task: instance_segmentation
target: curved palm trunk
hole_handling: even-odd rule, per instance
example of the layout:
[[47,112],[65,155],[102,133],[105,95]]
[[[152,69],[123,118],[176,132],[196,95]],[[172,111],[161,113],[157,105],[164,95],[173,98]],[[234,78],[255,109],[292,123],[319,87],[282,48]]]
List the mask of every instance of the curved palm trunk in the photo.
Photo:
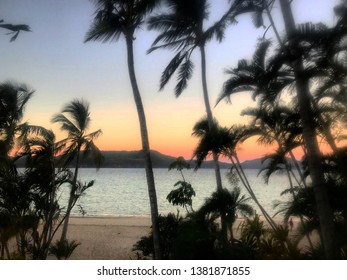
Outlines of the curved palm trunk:
[[[304,142],[307,150],[307,158],[315,196],[317,211],[320,223],[320,228],[322,243],[324,247],[326,258],[331,259],[336,259],[338,255],[335,239],[333,218],[334,218],[330,204],[325,181],[321,161],[321,154],[319,148],[313,123],[312,105],[310,101],[309,88],[308,82],[302,74],[304,69],[303,64],[301,59],[297,59],[293,65],[294,73],[296,81],[297,97],[298,101],[299,113],[302,121]],[[296,28],[289,1],[287,0],[280,0],[281,8],[287,34],[289,39],[291,39],[291,37]],[[291,42],[295,46],[295,42]]]
[[133,37],[131,33],[126,36],[127,52],[127,57],[129,76],[133,92],[134,100],[136,105],[140,126],[142,145],[142,150],[144,155],[146,176],[147,180],[149,198],[150,202],[151,216],[152,223],[153,239],[155,255],[154,258],[157,259],[161,259],[161,252],[159,238],[158,208],[157,204],[157,200],[154,177],[151,158],[147,127],[146,123],[146,119],[141,97],[138,87],[135,72],[134,66],[133,43]]
[[[211,109],[208,92],[207,86],[206,67],[206,58],[205,49],[204,45],[200,45],[201,61],[201,70],[202,80],[203,94],[206,112],[209,125],[210,128],[212,128],[214,124],[212,111]],[[217,191],[219,191],[223,189],[222,183],[219,163],[217,154],[213,152],[213,159],[215,167],[215,174],[217,187]],[[228,234],[226,218],[221,212],[221,222],[223,243],[227,243],[228,238]]]
[[294,154],[291,149],[290,151],[289,149],[289,153],[292,160],[299,175],[301,180],[301,183],[305,186],[303,187],[307,187],[307,186],[304,175],[303,175],[302,171]]
[[254,193],[252,188],[250,184],[239,160],[236,152],[234,151],[227,151],[226,154],[230,160],[237,174],[243,185],[253,200],[259,208],[263,215],[266,220],[272,229],[276,230],[276,224],[271,217],[259,202],[255,194]]
[[274,32],[277,39],[281,46],[283,44],[281,39],[277,28],[272,16],[269,6],[266,6],[265,9],[267,15]]
[[[297,199],[297,198],[294,191],[294,187],[290,171],[291,169],[286,159],[284,157],[284,162],[286,170],[287,176],[289,182],[292,195],[294,201],[298,200]],[[313,244],[309,235],[309,233],[306,233],[305,235],[307,239],[311,249],[313,250],[314,248]],[[304,228],[306,227],[304,223],[303,216],[301,215],[299,215],[300,221],[302,225]]]
[[236,152],[234,152],[233,155],[236,161],[236,164],[233,158],[231,156],[231,160],[238,173],[239,177],[242,178],[242,181],[247,190],[261,211],[264,216],[264,217],[272,228],[274,229],[276,228],[276,224],[268,213],[264,208],[259,202],[249,182],[241,164],[238,157]]
[[66,240],[67,233],[70,215],[75,202],[75,196],[77,179],[79,166],[80,156],[80,148],[78,148],[77,156],[76,158],[76,162],[73,180],[71,188],[70,195],[68,203],[67,210],[65,217],[62,231],[61,240]]
[[[213,127],[213,116],[210,104],[207,86],[206,67],[206,60],[205,49],[203,45],[200,46],[201,60],[201,70],[202,80],[203,94],[206,112],[209,125],[209,127]],[[217,189],[220,190],[222,189],[222,183],[220,169],[218,159],[218,155],[215,153],[213,153],[213,160],[215,164],[215,173],[216,177]]]

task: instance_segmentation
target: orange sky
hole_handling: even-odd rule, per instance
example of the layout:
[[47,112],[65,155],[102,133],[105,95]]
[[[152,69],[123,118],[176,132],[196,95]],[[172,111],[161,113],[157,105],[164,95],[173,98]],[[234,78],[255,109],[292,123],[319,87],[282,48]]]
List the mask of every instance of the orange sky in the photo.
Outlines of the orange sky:
[[[102,129],[103,133],[97,143],[102,150],[141,150],[138,120],[127,72],[125,46],[124,40],[107,44],[97,42],[84,44],[83,40],[93,18],[94,8],[92,1],[80,0],[33,0],[29,1],[15,0],[2,0],[0,15],[0,19],[15,24],[29,24],[33,32],[20,34],[15,42],[10,43],[5,30],[0,30],[1,57],[2,65],[0,72],[1,81],[11,80],[27,84],[37,91],[29,103],[23,121],[53,129],[60,139],[64,136],[59,133],[58,126],[50,123],[51,117],[62,109],[63,105],[75,98],[84,98],[90,102],[92,124],[90,131]],[[193,59],[195,66],[194,73],[188,87],[177,100],[174,96],[175,77],[162,92],[158,91],[160,76],[162,71],[173,56],[170,51],[158,51],[146,56],[146,52],[157,34],[143,28],[142,32],[136,34],[135,47],[135,63],[138,81],[146,113],[151,149],[174,156],[182,156],[190,158],[197,140],[191,136],[193,124],[204,116],[205,111],[201,92],[199,53],[194,54]],[[209,43],[206,48],[208,85],[211,105],[214,106],[224,83],[228,77],[225,73],[225,69],[235,66],[239,59],[251,57],[258,38],[264,35],[264,29],[254,29],[250,16],[241,16],[238,24],[227,29],[225,40],[221,45],[215,42]],[[314,21],[322,21],[331,24],[334,20],[332,9],[340,0],[307,0],[293,2],[293,9],[297,22]],[[241,110],[254,104],[246,93],[234,97],[232,104],[221,103],[213,109],[214,115],[223,126],[244,123],[248,120],[240,117]],[[249,141],[239,151],[242,160],[260,157],[268,152],[264,147],[260,147]],[[212,20],[222,14],[228,1],[222,0],[209,1],[213,9],[211,14]],[[273,16],[280,30],[284,30],[279,7],[275,5]],[[273,37],[270,29],[265,36]]]

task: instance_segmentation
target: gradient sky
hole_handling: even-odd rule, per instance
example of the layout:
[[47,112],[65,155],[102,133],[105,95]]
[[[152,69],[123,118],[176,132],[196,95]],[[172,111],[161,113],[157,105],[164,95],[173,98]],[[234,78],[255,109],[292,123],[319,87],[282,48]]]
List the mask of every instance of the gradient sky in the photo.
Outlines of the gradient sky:
[[[92,123],[90,131],[102,129],[103,134],[96,144],[103,150],[140,150],[141,146],[138,121],[127,71],[126,60],[126,48],[124,40],[105,44],[98,42],[83,43],[85,34],[93,20],[94,6],[90,0],[0,0],[0,16],[6,23],[30,25],[33,32],[20,34],[15,42],[9,43],[10,36],[6,36],[7,30],[0,28],[0,82],[9,80],[26,84],[35,90],[35,94],[27,106],[24,121],[51,128],[62,138],[58,126],[50,123],[52,115],[59,112],[63,106],[74,98],[84,98],[90,102]],[[144,29],[136,34],[135,47],[135,64],[139,86],[143,98],[149,131],[151,148],[170,155],[190,157],[197,141],[191,135],[193,125],[205,114],[201,88],[199,56],[198,52],[194,55],[195,71],[188,87],[177,100],[174,95],[174,80],[162,91],[158,91],[161,72],[173,56],[171,52],[160,50],[146,56],[147,51],[157,34]],[[212,42],[207,45],[207,59],[208,85],[211,104],[214,105],[224,83],[228,77],[224,72],[227,68],[235,66],[239,59],[251,57],[258,38],[263,35],[264,29],[254,29],[250,16],[241,16],[238,24],[228,28],[225,40],[220,44]],[[321,21],[329,25],[333,24],[334,18],[332,8],[340,2],[336,0],[293,0],[293,10],[297,23],[311,21],[315,23]],[[221,124],[227,126],[248,121],[239,116],[242,109],[252,105],[252,101],[247,94],[240,94],[232,99],[232,104],[221,103],[215,107],[213,113]],[[259,157],[265,154],[266,150],[255,145],[251,141],[240,148],[241,160]],[[226,0],[210,0],[212,10],[210,18],[212,22],[225,11]],[[274,7],[274,17],[280,30],[284,30],[278,2]],[[270,30],[265,36],[274,36]]]

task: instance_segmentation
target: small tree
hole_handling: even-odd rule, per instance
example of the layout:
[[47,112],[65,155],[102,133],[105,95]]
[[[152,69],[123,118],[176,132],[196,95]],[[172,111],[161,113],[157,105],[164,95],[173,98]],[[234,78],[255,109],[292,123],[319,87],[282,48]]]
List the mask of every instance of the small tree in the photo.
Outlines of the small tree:
[[178,205],[185,208],[188,213],[194,211],[192,207],[192,196],[195,196],[195,192],[193,188],[190,183],[186,182],[184,175],[182,171],[184,169],[189,169],[190,167],[189,163],[182,157],[178,157],[175,161],[170,164],[169,169],[170,170],[174,169],[178,170],[181,174],[183,181],[181,180],[178,181],[173,185],[178,188],[173,190],[168,194],[167,199],[167,200],[175,206]]

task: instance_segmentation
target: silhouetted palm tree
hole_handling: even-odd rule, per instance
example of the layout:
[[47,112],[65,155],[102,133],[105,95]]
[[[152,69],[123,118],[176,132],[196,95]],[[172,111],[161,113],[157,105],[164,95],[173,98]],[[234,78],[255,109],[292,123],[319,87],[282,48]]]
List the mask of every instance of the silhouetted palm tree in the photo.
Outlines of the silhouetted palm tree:
[[61,153],[62,146],[57,146],[55,142],[55,133],[42,127],[34,132],[27,134],[20,139],[18,151],[15,156],[25,158],[26,162],[26,173],[29,179],[28,181],[34,190],[35,194],[33,201],[36,216],[40,219],[40,227],[34,228],[34,237],[30,249],[33,259],[46,259],[48,254],[48,249],[57,230],[64,220],[56,223],[59,217],[61,209],[58,203],[57,192],[59,187],[64,183],[66,183],[71,176],[71,172],[66,168],[56,168],[56,156]]
[[[245,132],[243,137],[243,141],[248,138],[254,136],[258,137],[256,141],[262,145],[269,145],[275,147],[275,153],[265,157],[264,160],[271,159],[266,169],[265,178],[267,183],[267,181],[272,172],[282,164],[287,173],[290,182],[293,176],[299,185],[305,185],[305,179],[301,169],[292,151],[302,145],[302,129],[300,123],[300,116],[292,108],[277,105],[273,106],[270,105],[263,108],[246,109],[240,114],[252,117],[249,133]],[[300,177],[300,181],[296,179],[291,167],[293,163]],[[292,162],[287,161],[289,156]]]
[[234,236],[232,227],[236,220],[237,214],[248,216],[252,216],[254,212],[253,208],[246,202],[251,198],[241,194],[239,187],[234,187],[232,191],[225,189],[221,190],[223,191],[217,190],[216,192],[212,193],[211,197],[207,198],[203,205],[199,210],[199,213],[208,214],[217,214],[217,217],[221,217],[223,216],[227,223],[227,227],[230,233],[230,240],[234,239]]
[[57,145],[63,152],[60,159],[64,167],[67,166],[74,161],[74,171],[68,204],[66,209],[67,213],[65,219],[61,239],[65,240],[66,238],[70,214],[75,201],[76,192],[78,187],[77,182],[78,172],[81,162],[81,151],[84,158],[92,154],[96,167],[99,168],[102,162],[103,158],[102,154],[93,141],[98,138],[102,132],[99,130],[91,133],[87,133],[91,121],[90,117],[89,104],[83,100],[74,100],[63,107],[62,113],[54,115],[51,122],[61,124],[61,130],[68,133],[68,137],[58,142]]
[[289,0],[279,0],[286,30],[288,42],[288,47],[287,51],[291,54],[293,59],[290,65],[294,72],[298,106],[298,108],[301,119],[303,131],[303,138],[307,152],[307,157],[310,174],[312,180],[314,192],[317,204],[317,212],[321,227],[321,236],[327,258],[332,259],[337,257],[337,250],[335,242],[334,232],[333,213],[329,201],[325,179],[321,162],[321,155],[317,139],[317,135],[315,131],[315,126],[309,87],[309,80],[305,74],[302,55],[298,55],[300,52],[299,41],[295,39],[295,35],[296,27]]
[[123,35],[125,39],[127,48],[127,60],[129,76],[132,88],[134,100],[137,110],[140,127],[142,146],[145,162],[145,166],[149,197],[150,203],[152,224],[155,253],[155,258],[160,259],[161,257],[159,239],[158,208],[154,177],[153,172],[148,133],[145,114],[141,96],[138,86],[135,72],[133,46],[135,38],[135,32],[141,28],[147,15],[156,7],[158,0],[96,0],[96,15],[93,23],[86,35],[85,41],[101,41],[105,42],[110,41],[116,41]]
[[[160,89],[164,88],[174,74],[178,73],[178,82],[175,89],[175,94],[178,98],[187,86],[189,80],[192,76],[194,65],[191,59],[192,54],[196,48],[200,50],[201,64],[202,85],[205,108],[209,125],[213,127],[213,116],[210,103],[207,84],[206,67],[206,58],[205,45],[215,37],[220,43],[224,37],[224,31],[230,22],[235,20],[236,16],[251,9],[249,4],[242,1],[234,1],[228,10],[221,17],[218,21],[208,28],[204,30],[204,25],[208,19],[209,13],[209,5],[207,0],[191,0],[187,1],[177,0],[165,0],[164,12],[156,16],[152,16],[149,20],[149,29],[155,29],[161,32],[155,40],[148,52],[162,48],[166,48],[175,50],[175,55],[162,73],[160,84]],[[215,166],[217,189],[222,189],[222,183],[217,154],[212,153]]]
[[[260,203],[254,193],[240,162],[236,150],[237,143],[243,138],[245,127],[233,127],[229,129],[222,127],[215,121],[212,130],[210,128],[206,119],[202,119],[194,125],[193,134],[194,135],[200,138],[199,142],[193,153],[197,160],[197,167],[199,167],[209,154],[213,152],[219,155],[223,155],[231,160],[233,171],[235,171],[243,185],[259,208],[269,224],[274,229],[276,225],[270,216]],[[222,220],[222,226],[224,226]]]

